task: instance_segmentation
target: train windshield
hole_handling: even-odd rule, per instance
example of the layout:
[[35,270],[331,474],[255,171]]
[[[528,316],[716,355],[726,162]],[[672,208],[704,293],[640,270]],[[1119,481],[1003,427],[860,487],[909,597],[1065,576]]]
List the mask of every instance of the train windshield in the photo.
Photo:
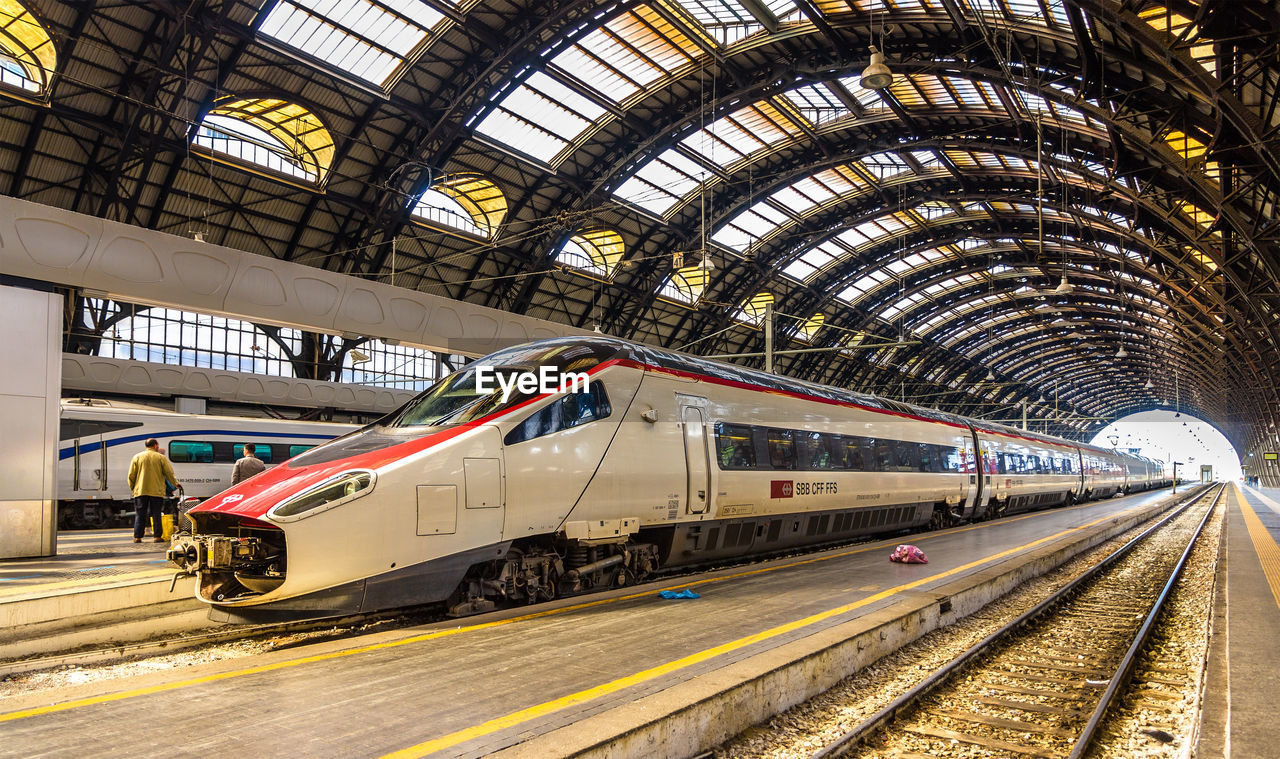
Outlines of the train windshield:
[[412,401],[383,424],[388,427],[439,426],[470,422],[514,406],[560,384],[560,378],[571,374],[584,373],[617,354],[616,346],[581,343],[551,345],[541,344],[517,347],[491,354],[446,377]]

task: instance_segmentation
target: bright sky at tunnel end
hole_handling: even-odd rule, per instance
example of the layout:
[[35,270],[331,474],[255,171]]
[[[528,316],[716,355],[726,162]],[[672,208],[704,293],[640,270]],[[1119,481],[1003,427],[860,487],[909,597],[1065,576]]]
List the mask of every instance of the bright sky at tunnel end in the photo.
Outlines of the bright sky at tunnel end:
[[1201,464],[1213,465],[1214,479],[1232,481],[1242,476],[1238,454],[1225,436],[1209,423],[1184,413],[1180,414],[1171,410],[1153,410],[1130,415],[1109,424],[1089,442],[1109,449],[1113,445],[1123,452],[1132,452],[1142,456],[1167,462],[1179,461],[1179,477],[1198,479]]

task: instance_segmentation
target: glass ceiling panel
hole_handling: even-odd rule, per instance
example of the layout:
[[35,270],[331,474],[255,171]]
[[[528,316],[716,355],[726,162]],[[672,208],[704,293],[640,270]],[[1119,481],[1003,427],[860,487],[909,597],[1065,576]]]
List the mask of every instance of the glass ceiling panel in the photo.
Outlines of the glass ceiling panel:
[[811,248],[804,252],[783,269],[784,273],[801,280],[806,280],[833,261],[840,259],[853,253],[850,249],[840,244],[838,240],[832,239]]
[[692,63],[703,54],[704,49],[667,21],[651,6],[645,5],[619,15],[552,58],[551,63],[564,73],[574,76],[601,95],[608,102],[619,104],[664,78],[674,74]]
[[817,84],[804,86],[790,90],[782,96],[792,104],[801,115],[814,125],[819,125],[851,114],[850,110],[827,84]]
[[783,140],[801,137],[804,133],[793,116],[779,110],[768,102],[762,101],[741,109],[716,121],[682,140],[682,144],[720,167],[727,167],[755,153]]
[[475,129],[481,133],[546,163],[551,163],[555,156],[573,142],[607,111],[604,107],[581,95],[545,73],[536,72],[502,99]]
[[[748,36],[764,29],[760,21],[740,3],[729,0],[677,0],[677,4],[697,20],[714,40],[722,46],[732,45]],[[795,20],[801,13],[792,0],[766,0],[764,4],[779,21]]]
[[[417,0],[351,0],[340,2],[329,0],[280,0],[272,5],[259,26],[259,31],[332,67],[379,86],[386,86],[427,38],[432,27],[444,19],[444,15],[434,8]],[[440,1],[453,5],[449,0]]]
[[663,216],[687,194],[699,186],[700,182],[706,179],[710,172],[708,168],[698,165],[675,149],[671,148],[642,167],[613,193],[627,202]]
[[911,171],[910,166],[897,154],[890,151],[864,157],[859,163],[873,178],[882,183],[887,179],[902,173]]
[[860,191],[867,186],[866,181],[852,171],[849,166],[839,166],[800,180],[792,185],[783,188],[734,217],[712,235],[712,240],[740,252],[744,251],[751,242],[771,235],[821,206]]

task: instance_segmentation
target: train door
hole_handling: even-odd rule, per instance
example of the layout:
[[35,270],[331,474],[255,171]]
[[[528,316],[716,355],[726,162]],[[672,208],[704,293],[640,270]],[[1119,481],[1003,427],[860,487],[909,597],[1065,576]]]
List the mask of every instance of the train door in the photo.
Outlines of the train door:
[[709,449],[704,410],[698,405],[685,405],[687,401],[682,401],[681,417],[687,468],[687,489],[686,510],[687,514],[701,514],[706,512],[709,506],[711,489],[711,477]]
[[[108,488],[108,480],[109,472],[107,458],[108,451],[103,435],[98,435],[98,456],[94,457],[82,451],[82,444],[83,438],[76,437],[73,442],[72,455],[72,490],[78,492],[90,491],[97,493],[105,492]],[[98,467],[93,467],[96,461]]]
[[979,469],[979,450],[974,436],[972,432],[961,439],[961,452],[963,466],[967,473],[967,483],[962,485],[963,501],[963,509],[961,513],[967,518],[972,517],[976,508],[981,487]]

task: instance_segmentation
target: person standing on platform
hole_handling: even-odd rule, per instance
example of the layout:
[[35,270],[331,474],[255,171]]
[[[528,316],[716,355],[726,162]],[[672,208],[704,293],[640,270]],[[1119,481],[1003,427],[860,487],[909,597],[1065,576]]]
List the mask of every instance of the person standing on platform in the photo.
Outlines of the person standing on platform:
[[255,444],[249,443],[243,446],[243,458],[237,460],[233,468],[231,485],[235,485],[260,473],[266,469],[265,464],[255,456],[256,448]]
[[145,450],[135,455],[131,461],[127,479],[135,502],[134,543],[140,543],[149,520],[152,526],[153,542],[164,543],[161,514],[166,492],[166,481],[171,482],[177,487],[181,487],[169,460],[159,449],[158,441],[152,438],[145,441]]

